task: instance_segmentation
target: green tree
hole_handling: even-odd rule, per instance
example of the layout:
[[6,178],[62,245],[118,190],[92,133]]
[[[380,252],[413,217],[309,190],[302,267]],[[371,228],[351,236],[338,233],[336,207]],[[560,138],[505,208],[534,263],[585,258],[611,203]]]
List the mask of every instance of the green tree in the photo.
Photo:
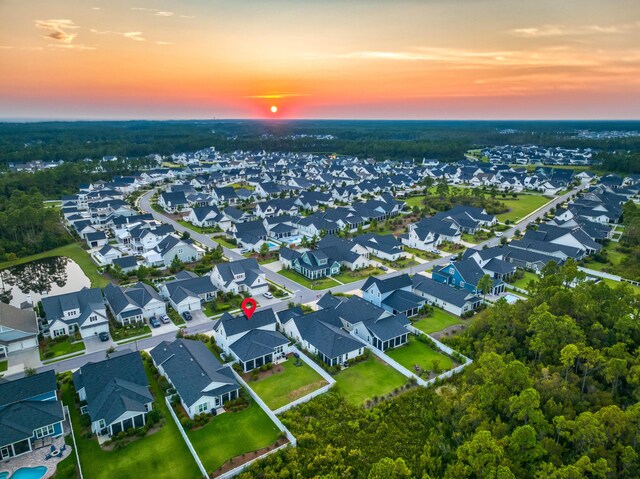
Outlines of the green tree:
[[384,457],[374,464],[369,473],[368,479],[399,479],[411,477],[411,471],[407,466],[404,460],[400,457],[394,460],[388,457]]
[[483,298],[486,302],[486,295],[490,292],[493,285],[493,280],[490,275],[486,274],[479,279],[477,286],[478,291],[483,294]]

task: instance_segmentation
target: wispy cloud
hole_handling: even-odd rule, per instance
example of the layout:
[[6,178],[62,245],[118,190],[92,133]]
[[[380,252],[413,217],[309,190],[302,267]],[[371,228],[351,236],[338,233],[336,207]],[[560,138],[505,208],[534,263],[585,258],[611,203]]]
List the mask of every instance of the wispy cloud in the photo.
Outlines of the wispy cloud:
[[508,32],[514,35],[525,37],[552,37],[575,36],[602,34],[624,34],[636,29],[640,29],[640,22],[634,22],[632,23],[601,25],[596,24],[588,25],[576,25],[552,24],[513,29]]
[[50,19],[48,20],[35,20],[35,24],[37,28],[49,31],[44,36],[48,38],[56,40],[69,45],[77,36],[77,34],[68,32],[70,30],[79,28],[72,20],[66,19]]
[[136,41],[146,41],[146,39],[142,37],[142,32],[126,32],[122,35],[126,38]]
[[159,45],[172,45],[173,43],[174,42],[160,41],[156,41],[155,43]]
[[175,16],[180,18],[189,19],[196,17],[192,15],[178,15],[172,11],[161,10],[153,8],[141,7],[130,7],[131,10],[149,13],[155,16],[164,17],[171,17]]
[[136,31],[128,32],[121,32],[108,30],[104,30],[90,29],[91,33],[102,35],[115,35],[130,39],[136,41],[147,41],[143,36],[143,32]]
[[166,11],[156,11],[155,14],[157,16],[165,17],[169,17],[174,15],[174,12]]
[[50,49],[58,49],[71,50],[90,51],[98,49],[93,45],[74,44],[49,44],[48,47]]

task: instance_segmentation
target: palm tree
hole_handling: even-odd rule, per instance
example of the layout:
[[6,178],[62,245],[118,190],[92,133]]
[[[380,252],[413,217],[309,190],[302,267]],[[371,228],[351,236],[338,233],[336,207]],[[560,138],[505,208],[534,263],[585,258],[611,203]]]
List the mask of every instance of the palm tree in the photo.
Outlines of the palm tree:
[[490,275],[486,274],[479,279],[477,286],[477,289],[483,293],[483,301],[486,301],[486,295],[491,289],[493,285],[493,281]]

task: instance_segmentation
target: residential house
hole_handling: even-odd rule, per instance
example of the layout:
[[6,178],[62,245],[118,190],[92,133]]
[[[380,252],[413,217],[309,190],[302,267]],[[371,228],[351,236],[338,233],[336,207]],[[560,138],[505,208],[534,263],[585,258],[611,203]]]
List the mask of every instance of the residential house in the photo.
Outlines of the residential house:
[[87,363],[73,373],[73,383],[81,401],[87,401],[81,412],[89,415],[92,432],[100,436],[115,436],[122,432],[126,432],[133,428],[141,428],[145,425],[147,414],[152,410],[154,398],[152,396],[140,353],[131,351],[127,351],[109,356],[105,360]]
[[81,291],[45,297],[41,299],[43,311],[48,327],[48,333],[51,338],[70,335],[78,331],[83,339],[95,336],[102,332],[109,332],[109,325],[101,290],[97,288],[83,288]]
[[217,296],[218,288],[212,282],[211,276],[207,275],[200,277],[193,273],[188,271],[181,271],[176,275],[174,280],[164,283],[160,288],[160,296],[169,301],[174,310],[181,314],[186,311],[200,311],[202,308],[202,303],[213,300]]
[[152,249],[142,254],[145,262],[148,266],[160,266],[169,267],[176,258],[183,263],[193,262],[198,260],[203,254],[203,250],[195,245],[191,239],[181,239],[173,235],[168,235],[162,240]]
[[420,297],[411,292],[412,288],[412,281],[408,274],[403,274],[392,278],[382,279],[375,277],[369,277],[362,288],[362,298],[384,310],[394,314],[403,314],[409,317],[417,315],[419,311],[424,305],[424,300]]
[[417,295],[425,299],[427,303],[441,308],[450,313],[461,316],[468,312],[476,310],[481,304],[481,298],[465,289],[458,289],[453,287],[436,281],[420,274],[415,274],[412,280],[412,292]]
[[64,432],[63,425],[65,418],[62,401],[58,400],[56,375],[52,370],[42,373],[9,381],[0,381],[0,458],[3,462],[42,447],[53,438],[62,436]]
[[171,342],[164,341],[149,351],[153,361],[160,373],[166,377],[170,384],[174,387],[182,405],[189,417],[193,419],[197,414],[210,413],[215,415],[224,411],[223,407],[224,403],[239,398],[240,387],[235,378],[231,369],[228,365],[223,366],[201,341],[178,339]]
[[222,263],[215,265],[210,274],[212,282],[223,292],[237,294],[244,292],[254,296],[267,292],[269,287],[265,273],[262,272],[255,258],[249,258],[242,260],[234,261],[227,263]]
[[230,355],[238,362],[244,373],[272,362],[288,353],[289,340],[276,330],[277,321],[272,308],[255,312],[249,321],[244,315],[234,317],[227,312],[214,324],[213,328],[215,341],[225,354]]
[[166,305],[160,296],[152,286],[139,282],[133,285],[125,287],[117,286],[110,282],[104,289],[104,296],[108,307],[117,322],[124,325],[143,321],[152,317],[166,314]]
[[0,302],[0,360],[6,359],[8,356],[21,351],[34,349],[38,347],[38,336],[39,330],[35,313],[33,309],[20,309],[5,303]]

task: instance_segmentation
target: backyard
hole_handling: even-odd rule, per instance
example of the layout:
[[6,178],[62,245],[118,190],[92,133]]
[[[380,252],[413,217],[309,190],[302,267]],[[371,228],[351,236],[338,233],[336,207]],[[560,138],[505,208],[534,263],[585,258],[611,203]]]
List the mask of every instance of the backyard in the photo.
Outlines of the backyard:
[[509,220],[514,223],[520,220],[535,210],[552,200],[542,195],[520,194],[516,200],[510,197],[504,198],[497,197],[498,200],[505,204],[505,205],[510,211],[496,215],[499,222],[503,222]]
[[529,271],[525,271],[524,273],[524,277],[519,279],[518,279],[512,283],[511,284],[516,287],[522,289],[527,290],[528,285],[530,281],[539,279],[539,276],[535,273]]
[[413,326],[428,334],[441,331],[446,328],[454,325],[463,323],[461,319],[441,309],[433,307],[432,315],[427,317],[423,317],[413,324]]
[[196,464],[171,417],[157,382],[147,369],[147,376],[155,399],[153,407],[159,411],[166,421],[159,431],[133,442],[118,450],[103,450],[95,437],[85,438],[81,425],[81,415],[75,404],[75,392],[70,381],[62,385],[62,400],[69,407],[83,472],[85,479],[136,479],[141,477],[175,479],[176,471],[180,471],[179,476],[186,479],[202,477]]
[[366,360],[351,366],[335,375],[337,390],[348,399],[348,401],[355,405],[363,405],[366,400],[371,399],[375,396],[383,396],[405,384],[407,380],[404,376],[382,361],[373,355]]
[[[229,460],[237,456],[270,446],[279,439],[279,430],[257,403],[252,400],[250,406],[238,412],[228,412],[215,417],[205,426],[196,430],[192,430],[187,433],[190,440],[207,471],[211,472],[216,470]],[[181,468],[171,467],[172,477],[176,477],[176,471],[180,471],[180,478],[182,473]],[[153,477],[151,476],[138,476],[142,477]]]
[[293,358],[289,358],[286,362],[276,365],[272,370],[268,371],[268,375],[256,381],[249,382],[249,386],[262,398],[271,410],[275,410],[320,388],[328,383],[308,365],[302,361],[298,360],[301,364],[296,366]]
[[311,280],[307,278],[293,270],[289,269],[285,269],[278,271],[278,275],[279,274],[301,285],[313,290],[320,290],[329,288],[339,286],[339,283],[328,277],[324,277],[316,280]]
[[[421,369],[428,371],[439,370],[447,370],[453,368],[453,362],[449,357],[433,349],[425,343],[418,340],[414,335],[409,335],[409,344],[387,351],[388,356],[395,360],[413,373],[417,364]],[[437,369],[434,365],[434,361],[437,361]]]

